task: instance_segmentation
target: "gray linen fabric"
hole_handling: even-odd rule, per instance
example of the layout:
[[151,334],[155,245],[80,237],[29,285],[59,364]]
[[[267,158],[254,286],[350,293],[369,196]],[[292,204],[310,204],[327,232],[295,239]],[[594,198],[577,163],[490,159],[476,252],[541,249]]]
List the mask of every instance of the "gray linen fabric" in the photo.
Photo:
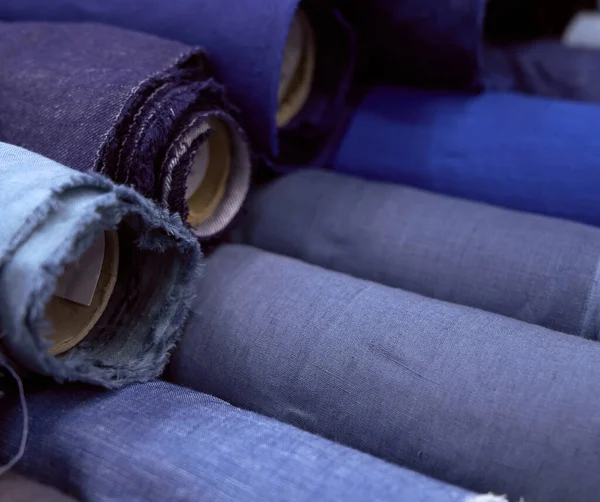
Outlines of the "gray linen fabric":
[[596,340],[600,334],[600,295],[599,291],[600,229],[573,222],[503,209],[396,185],[366,181],[329,172],[309,170],[295,173],[279,179],[255,193],[249,202],[232,239],[334,270],[438,299],[479,308],[560,331]]
[[199,295],[185,333],[173,356],[169,375],[174,381],[214,395],[234,404],[276,418],[436,478],[480,492],[505,493],[517,501],[522,495],[527,502],[590,502],[600,493],[600,344],[480,310],[439,301],[313,266],[299,261],[243,246],[224,246],[208,259],[205,280],[198,286]]

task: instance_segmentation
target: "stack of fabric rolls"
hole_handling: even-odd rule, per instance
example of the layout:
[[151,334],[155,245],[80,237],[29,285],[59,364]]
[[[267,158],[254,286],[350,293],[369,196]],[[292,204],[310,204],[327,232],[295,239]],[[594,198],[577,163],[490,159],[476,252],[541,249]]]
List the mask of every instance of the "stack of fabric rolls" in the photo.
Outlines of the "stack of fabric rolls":
[[4,0],[0,5],[0,415],[0,500],[158,501],[234,501],[589,502],[600,494],[600,398],[600,207],[597,128],[600,123],[600,50],[587,20],[597,15],[595,1],[561,2],[474,0],[259,0],[171,0]]

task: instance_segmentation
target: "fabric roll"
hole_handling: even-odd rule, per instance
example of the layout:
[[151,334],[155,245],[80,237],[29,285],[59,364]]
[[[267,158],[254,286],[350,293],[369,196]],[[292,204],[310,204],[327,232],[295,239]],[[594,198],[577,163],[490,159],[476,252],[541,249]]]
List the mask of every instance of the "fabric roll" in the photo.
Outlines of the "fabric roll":
[[589,48],[571,47],[565,45],[557,39],[548,39],[496,47],[492,46],[486,47],[483,58],[483,75],[484,87],[489,91],[513,91],[555,98],[593,102],[600,103],[600,51]]
[[0,476],[0,502],[77,502],[72,498],[67,496],[55,490],[12,473],[8,473]]
[[563,332],[596,340],[600,338],[599,295],[600,232],[598,228],[568,221],[512,211],[435,194],[397,185],[371,182],[326,171],[306,170],[285,176],[264,187],[251,197],[231,239],[350,275],[446,301],[478,308]]
[[[172,215],[140,196],[132,189],[116,185],[98,174],[79,173],[41,156],[7,144],[0,144],[0,205],[3,209],[0,234],[0,356],[4,353],[11,367],[54,377],[57,381],[78,380],[113,388],[159,375],[187,317],[195,286],[201,256],[197,240],[185,227],[178,215]],[[76,267],[75,276],[88,281],[90,263],[84,266],[81,260],[96,243],[100,236],[105,236],[94,294],[88,303],[70,298],[68,290],[58,298],[58,284],[70,268]]]
[[433,191],[519,210],[576,220],[594,225],[600,225],[600,199],[595,188],[600,176],[597,163],[600,153],[596,124],[600,124],[600,106],[506,93],[487,93],[479,95],[414,90],[389,87],[376,87],[369,92],[357,109],[333,162],[334,170],[377,180],[401,183]]
[[[161,382],[133,386],[111,393],[75,387],[36,390],[28,395],[32,418],[30,447],[18,468],[22,472],[86,501],[164,501],[166,492],[181,502],[195,502],[199,500],[264,502],[287,501],[382,501],[410,500],[416,502],[503,502],[503,497],[477,496],[461,488],[453,487],[392,465],[273,420],[240,410],[216,398]],[[16,430],[13,410],[0,415],[0,458],[13,446]]]
[[[32,150],[79,171],[96,171],[108,176],[118,183],[131,185],[142,194],[190,220],[196,235],[201,238],[211,237],[223,230],[238,211],[247,193],[250,177],[250,156],[244,133],[237,124],[234,111],[226,99],[223,87],[212,78],[202,51],[174,42],[116,28],[92,24],[0,23],[0,36],[0,140]],[[200,195],[187,194],[188,177],[194,179]],[[210,147],[210,156],[200,151],[207,142]]]
[[223,246],[208,259],[205,279],[198,287],[199,296],[181,342],[174,353],[169,371],[173,381],[222,398],[236,406],[262,413],[449,483],[480,492],[504,493],[513,501],[522,497],[529,502],[581,502],[593,499],[598,492],[600,401],[596,398],[600,381],[600,347],[594,342],[464,306],[447,303],[326,270],[299,261],[244,246]]
[[18,0],[3,2],[0,6],[0,20],[87,21],[111,24],[205,48],[210,57],[210,66],[218,80],[225,84],[229,96],[242,112],[243,123],[258,153],[270,158],[277,157],[279,165],[314,162],[330,152],[333,132],[338,129],[346,112],[344,104],[353,68],[354,41],[352,32],[336,10],[317,0],[306,0],[299,9],[299,0],[262,0],[258,3],[241,0],[222,0],[218,2],[191,0],[168,2],[161,0],[63,0],[56,2],[41,0]]
[[401,2],[392,0],[334,0],[355,28],[362,53],[362,72],[371,80],[385,79],[405,84],[422,85],[437,87],[457,87],[461,88],[477,86],[479,81],[480,51],[483,41],[486,0],[405,0]]

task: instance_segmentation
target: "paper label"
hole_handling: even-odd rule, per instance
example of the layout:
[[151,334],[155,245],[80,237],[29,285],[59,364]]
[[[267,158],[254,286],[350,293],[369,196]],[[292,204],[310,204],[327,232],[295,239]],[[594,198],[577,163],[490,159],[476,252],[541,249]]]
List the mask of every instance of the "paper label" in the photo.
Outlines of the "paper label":
[[105,237],[103,231],[100,236],[81,257],[77,262],[67,267],[62,276],[58,279],[54,295],[88,307],[92,302],[101,271],[105,252]]
[[187,181],[185,197],[187,201],[196,191],[204,179],[208,168],[210,155],[209,148],[209,143],[206,139],[203,144],[198,149]]

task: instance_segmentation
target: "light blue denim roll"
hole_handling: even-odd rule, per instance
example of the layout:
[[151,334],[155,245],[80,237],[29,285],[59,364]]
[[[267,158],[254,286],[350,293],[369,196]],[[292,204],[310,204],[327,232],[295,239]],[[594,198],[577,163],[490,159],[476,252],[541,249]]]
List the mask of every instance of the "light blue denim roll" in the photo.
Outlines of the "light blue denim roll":
[[[114,392],[75,386],[36,390],[28,395],[30,412],[33,418],[30,433],[30,446],[17,468],[23,474],[57,488],[86,502],[312,502],[503,502],[503,497],[481,496],[390,464],[268,418],[238,409],[216,398],[163,382],[153,382],[131,386]],[[0,415],[0,461],[18,446],[20,422],[15,406]]]
[[[13,364],[24,370],[51,376],[59,381],[76,380],[113,387],[152,378],[160,374],[187,316],[201,255],[197,240],[184,226],[179,216],[172,216],[128,188],[116,185],[100,175],[80,173],[24,149],[0,143],[0,282],[0,348]],[[68,264],[74,263],[102,232],[116,229],[118,233],[120,251],[118,278],[105,312],[87,337],[77,346],[59,356],[50,355],[47,337],[52,330],[44,309],[55,289],[57,279]]]

